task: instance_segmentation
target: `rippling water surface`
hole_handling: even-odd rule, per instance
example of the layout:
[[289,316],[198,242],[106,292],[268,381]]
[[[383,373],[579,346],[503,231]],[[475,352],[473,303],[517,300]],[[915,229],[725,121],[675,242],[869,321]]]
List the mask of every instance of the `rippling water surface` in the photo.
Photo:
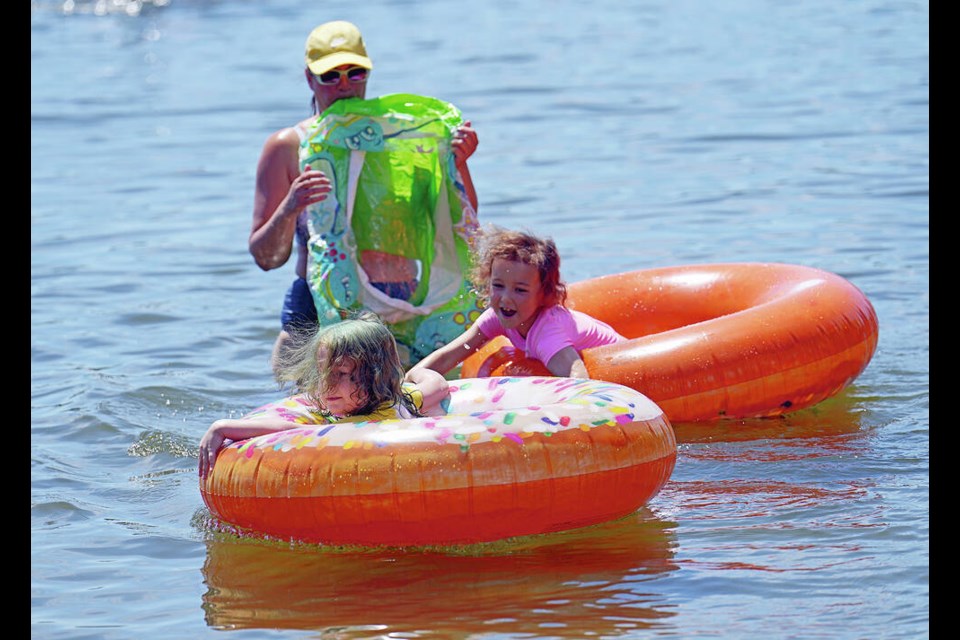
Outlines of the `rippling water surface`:
[[[885,0],[780,2],[772,0],[514,3],[430,0],[308,3],[182,0],[31,3],[31,631],[35,638],[224,637],[263,638],[517,638],[652,637],[917,638],[929,635],[928,2]],[[379,550],[335,549],[251,541],[212,527],[196,486],[196,445],[209,422],[279,398],[267,365],[282,297],[294,267],[261,273],[246,251],[256,159],[266,135],[307,115],[309,96],[302,77],[302,44],[313,25],[339,17],[360,24],[376,66],[368,95],[403,92],[431,95],[455,103],[480,132],[480,148],[471,161],[482,220],[550,234],[561,248],[567,281],[647,267],[716,262],[767,261],[810,265],[840,274],[862,289],[877,309],[881,330],[877,353],[863,374],[839,396],[783,419],[676,425],[680,453],[672,480],[647,507],[626,519],[579,531],[455,549]]]

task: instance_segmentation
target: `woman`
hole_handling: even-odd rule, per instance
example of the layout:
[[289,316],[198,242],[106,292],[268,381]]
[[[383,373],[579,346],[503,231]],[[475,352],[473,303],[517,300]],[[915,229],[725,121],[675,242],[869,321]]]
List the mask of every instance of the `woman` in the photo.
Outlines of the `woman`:
[[[329,177],[321,171],[307,167],[300,172],[298,150],[310,124],[333,103],[344,98],[365,98],[367,82],[373,66],[358,28],[347,21],[333,21],[318,26],[310,34],[306,42],[304,76],[312,92],[313,115],[291,127],[282,129],[269,136],[264,145],[257,167],[252,227],[248,248],[262,270],[277,269],[290,259],[294,238],[297,244],[296,278],[286,294],[281,318],[282,328],[274,347],[274,363],[279,350],[289,338],[291,330],[318,324],[316,311],[306,278],[308,237],[304,212],[307,207],[326,198],[332,187]],[[374,285],[386,291],[396,291],[416,277],[416,265],[404,257],[373,251],[364,251],[359,261]],[[477,209],[477,197],[466,162],[477,148],[478,139],[468,120],[456,130],[452,144],[455,161],[471,204]]]

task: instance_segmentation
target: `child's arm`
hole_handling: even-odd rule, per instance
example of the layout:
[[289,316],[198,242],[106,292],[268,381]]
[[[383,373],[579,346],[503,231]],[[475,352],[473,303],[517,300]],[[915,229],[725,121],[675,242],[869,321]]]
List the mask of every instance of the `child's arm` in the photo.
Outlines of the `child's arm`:
[[568,346],[563,348],[554,355],[546,365],[552,374],[556,376],[589,379],[589,375],[579,354],[573,347]]
[[454,368],[470,355],[487,343],[489,339],[480,331],[478,327],[474,324],[462,334],[448,344],[437,349],[421,360],[411,368],[410,372],[420,369],[429,369],[444,375]]
[[201,479],[205,479],[213,467],[219,450],[226,440],[242,440],[265,434],[286,430],[296,427],[294,423],[276,417],[251,420],[241,419],[221,419],[213,422],[201,439],[199,447],[199,472]]
[[446,409],[444,401],[448,399],[450,394],[448,381],[438,372],[425,368],[415,369],[410,370],[405,376],[405,380],[414,384],[421,393],[423,400],[420,410],[423,415],[433,416],[446,415]]

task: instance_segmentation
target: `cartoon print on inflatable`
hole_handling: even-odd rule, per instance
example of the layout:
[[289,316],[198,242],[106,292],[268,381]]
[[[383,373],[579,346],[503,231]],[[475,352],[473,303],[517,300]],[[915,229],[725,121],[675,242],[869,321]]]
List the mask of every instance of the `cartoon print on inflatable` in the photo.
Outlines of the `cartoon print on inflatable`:
[[[317,119],[300,148],[300,165],[322,170],[330,177],[333,188],[327,199],[308,208],[308,280],[322,326],[340,321],[347,313],[364,307],[378,313],[393,331],[406,364],[411,364],[461,334],[481,312],[471,283],[467,279],[473,242],[478,230],[477,214],[468,198],[451,149],[452,134],[463,119],[457,107],[437,99],[408,94],[395,94],[369,100],[349,99],[337,101]],[[358,265],[360,251],[371,249],[415,260],[419,266],[419,284],[409,300],[394,299],[371,285],[368,276]]]

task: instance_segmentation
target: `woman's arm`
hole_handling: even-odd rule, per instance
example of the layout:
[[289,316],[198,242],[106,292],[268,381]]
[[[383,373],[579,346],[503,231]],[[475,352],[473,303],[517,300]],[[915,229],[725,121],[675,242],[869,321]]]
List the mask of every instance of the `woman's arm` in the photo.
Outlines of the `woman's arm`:
[[260,419],[223,419],[214,421],[200,440],[198,468],[201,479],[205,479],[213,467],[220,449],[226,440],[242,440],[270,433],[288,430],[298,425],[280,418],[273,417]]
[[478,198],[466,160],[475,152],[478,145],[478,137],[476,132],[472,127],[470,121],[466,121],[458,127],[453,136],[452,148],[455,158],[455,163],[460,173],[468,199],[476,212],[478,208]]
[[297,218],[306,206],[324,200],[331,189],[330,179],[321,171],[307,167],[300,173],[298,166],[299,137],[292,127],[272,134],[265,143],[258,163],[254,198],[253,221],[249,242],[249,249],[257,264],[264,270],[276,269],[286,263],[291,254]]

